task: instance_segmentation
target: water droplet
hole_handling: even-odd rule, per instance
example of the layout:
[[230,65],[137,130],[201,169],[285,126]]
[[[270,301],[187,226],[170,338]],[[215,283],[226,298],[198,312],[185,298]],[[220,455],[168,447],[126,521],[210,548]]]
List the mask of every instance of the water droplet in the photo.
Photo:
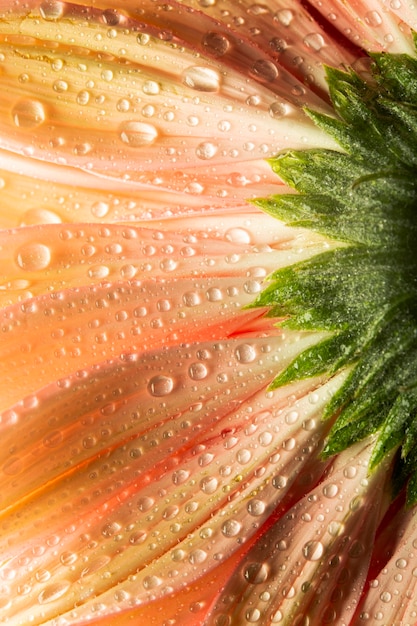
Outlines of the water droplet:
[[151,576],[146,576],[143,581],[143,587],[146,589],[153,589],[161,585],[162,581],[158,576],[153,575]]
[[248,363],[253,362],[256,358],[257,354],[255,349],[252,345],[248,344],[241,344],[236,348],[235,353],[236,358],[239,362],[244,363]]
[[62,222],[60,216],[53,212],[46,209],[28,209],[23,215],[20,222],[20,226],[25,226],[39,224],[54,224]]
[[200,159],[204,160],[208,160],[214,157],[218,151],[218,147],[214,144],[210,142],[202,142],[197,146],[196,151],[196,156]]
[[218,486],[218,482],[216,478],[214,477],[208,476],[203,478],[200,482],[200,488],[204,493],[209,495],[215,492]]
[[186,292],[183,296],[183,300],[184,304],[188,307],[192,307],[197,306],[201,303],[201,299],[200,295],[196,292],[192,291],[194,292]]
[[381,592],[380,597],[381,601],[385,603],[389,603],[391,601],[392,597],[391,593],[390,593],[386,591],[382,593]]
[[203,38],[202,42],[204,47],[212,54],[218,57],[223,56],[227,52],[230,47],[230,42],[225,36],[220,33],[214,32],[208,32]]
[[294,18],[294,14],[292,10],[288,9],[283,9],[278,11],[275,15],[275,18],[284,26],[289,26]]
[[62,582],[55,583],[48,586],[38,595],[38,602],[41,604],[46,604],[55,601],[63,596],[67,592],[70,587],[70,583],[66,581],[60,581]]
[[259,621],[261,617],[261,613],[259,609],[255,608],[246,611],[245,617],[248,623],[255,623]]
[[64,13],[64,3],[56,0],[46,0],[39,6],[39,11],[43,19],[52,21],[60,19]]
[[245,229],[238,227],[228,229],[225,233],[225,239],[231,242],[241,244],[247,244],[251,243],[251,236],[250,232]]
[[46,113],[43,105],[39,100],[26,99],[22,99],[13,107],[12,112],[13,121],[17,127],[32,129],[41,125],[46,120]]
[[46,245],[38,243],[29,243],[18,249],[16,256],[16,264],[22,269],[28,271],[36,271],[44,269],[48,266],[51,260],[51,254],[50,250]]
[[259,499],[253,499],[248,502],[247,509],[250,515],[254,516],[258,516],[262,515],[265,511],[266,506],[265,505],[264,501],[263,501]]
[[201,363],[193,363],[189,368],[189,374],[191,379],[196,380],[201,380],[205,378],[207,378],[206,377],[208,373],[207,369],[205,365]]
[[247,565],[244,570],[243,574],[245,579],[252,584],[261,584],[265,582],[268,578],[270,571],[270,566],[266,563],[261,563],[255,562]]
[[396,561],[396,567],[400,569],[404,569],[407,567],[408,563],[406,559],[402,558],[401,558]]
[[333,498],[337,495],[339,490],[336,484],[330,484],[326,485],[323,489],[323,493],[325,497],[329,498]]
[[325,41],[322,35],[318,33],[312,33],[307,35],[304,39],[304,44],[311,49],[312,49],[316,52],[320,51],[324,46],[325,45]]
[[234,537],[238,535],[242,527],[241,523],[240,522],[236,520],[231,519],[226,521],[222,524],[221,531],[224,536],[230,538],[230,537]]
[[220,76],[218,72],[212,68],[200,66],[193,66],[188,68],[183,72],[182,79],[183,83],[194,90],[204,92],[218,92],[220,85]]
[[324,551],[324,547],[322,543],[318,541],[308,541],[304,546],[302,551],[304,556],[306,560],[312,561],[316,561],[320,559],[323,555]]
[[19,474],[23,469],[23,464],[20,458],[15,456],[11,456],[13,457],[9,458],[2,468],[4,473],[11,476]]
[[281,475],[277,475],[276,477],[275,475],[272,481],[272,485],[277,489],[282,489],[286,487],[287,483],[287,477]]
[[273,62],[265,59],[258,59],[253,65],[251,71],[252,76],[264,82],[273,82],[278,76],[278,70]]
[[158,95],[160,91],[160,84],[155,81],[149,80],[144,83],[142,87],[142,91],[147,95]]
[[109,205],[107,202],[99,201],[94,203],[91,207],[91,212],[95,217],[100,218],[104,217],[108,214],[109,210]]
[[148,390],[151,395],[156,397],[160,397],[165,396],[171,393],[174,387],[174,382],[172,378],[167,376],[161,375],[157,375],[150,380],[148,386]]
[[283,117],[289,113],[290,109],[289,105],[279,102],[274,102],[270,105],[269,110],[269,115],[275,119],[278,119]]
[[189,562],[192,564],[200,564],[204,562],[207,558],[207,554],[204,550],[200,549],[195,549],[197,550],[192,551],[189,556]]
[[372,27],[376,27],[381,26],[382,22],[383,23],[382,19],[380,15],[377,11],[370,11],[365,14],[365,21],[368,25]]
[[48,448],[53,448],[59,445],[63,440],[63,435],[61,431],[56,430],[48,433],[43,439],[43,445]]
[[124,143],[134,148],[152,145],[151,144],[158,138],[158,132],[155,126],[141,122],[135,121],[129,121],[121,124],[119,128],[119,136]]
[[83,106],[87,105],[90,99],[90,92],[86,90],[81,90],[77,95],[76,102],[82,106]]

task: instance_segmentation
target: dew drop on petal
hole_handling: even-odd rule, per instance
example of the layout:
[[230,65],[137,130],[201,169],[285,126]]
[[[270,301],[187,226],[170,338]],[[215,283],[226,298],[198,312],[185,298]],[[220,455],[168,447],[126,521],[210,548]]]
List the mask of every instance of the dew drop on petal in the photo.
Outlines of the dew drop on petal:
[[264,82],[269,83],[274,81],[278,76],[278,70],[275,64],[271,61],[264,59],[258,59],[253,65],[251,69],[251,75],[256,78]]
[[335,498],[338,493],[339,490],[336,484],[327,484],[323,489],[323,495],[328,498]]
[[302,552],[305,559],[311,561],[315,561],[319,560],[322,556],[324,552],[324,548],[322,542],[312,540],[306,543],[303,548]]
[[208,373],[207,369],[205,365],[201,363],[193,363],[189,368],[189,374],[191,379],[196,380],[200,380],[205,379]]
[[318,33],[312,33],[307,35],[304,39],[304,44],[309,48],[317,52],[321,50],[324,47],[325,43],[324,39],[322,35]]
[[38,602],[41,604],[46,604],[57,600],[63,596],[66,593],[70,586],[70,582],[62,581],[61,582],[52,584],[43,589],[38,596]]
[[248,564],[245,568],[243,574],[244,578],[251,584],[260,584],[265,582],[268,578],[270,571],[270,566],[266,563],[253,562]]
[[119,135],[123,143],[124,143],[133,148],[136,148],[150,145],[158,138],[158,131],[153,125],[137,121],[128,121],[121,124],[119,128]]
[[221,529],[222,533],[225,537],[234,537],[238,535],[241,529],[241,524],[240,522],[236,520],[231,519],[226,521],[222,524],[222,525]]
[[167,376],[161,375],[157,375],[150,380],[148,386],[148,390],[151,395],[156,397],[160,397],[165,396],[171,393],[174,387],[174,382],[172,378]]
[[46,117],[45,109],[43,105],[40,101],[31,99],[22,99],[16,103],[12,110],[12,114],[13,120],[16,126],[22,128],[32,129],[41,125],[45,121]]
[[218,57],[222,56],[229,50],[230,46],[230,42],[225,36],[220,33],[216,32],[208,32],[203,38],[202,42],[204,47],[212,54]]
[[256,358],[256,350],[252,345],[248,344],[242,344],[237,347],[235,351],[236,359],[241,363],[248,363],[253,362]]
[[220,85],[220,76],[218,72],[212,68],[196,66],[193,66],[186,69],[183,73],[182,77],[183,83],[194,90],[204,92],[218,92]]
[[63,16],[64,12],[64,3],[57,0],[46,0],[42,2],[39,8],[39,11],[43,19],[49,21],[58,20]]
[[249,244],[251,241],[251,236],[249,232],[245,229],[238,227],[228,229],[225,233],[225,239],[230,242],[242,244]]
[[208,160],[214,157],[218,151],[218,147],[214,144],[210,142],[202,142],[197,146],[196,151],[196,156],[200,159],[204,160]]
[[374,28],[380,26],[383,22],[380,14],[376,11],[370,11],[365,14],[365,22],[370,26]]
[[18,249],[16,256],[16,264],[22,269],[26,271],[36,271],[45,269],[49,264],[51,260],[51,253],[49,247],[43,244],[32,242],[25,245]]

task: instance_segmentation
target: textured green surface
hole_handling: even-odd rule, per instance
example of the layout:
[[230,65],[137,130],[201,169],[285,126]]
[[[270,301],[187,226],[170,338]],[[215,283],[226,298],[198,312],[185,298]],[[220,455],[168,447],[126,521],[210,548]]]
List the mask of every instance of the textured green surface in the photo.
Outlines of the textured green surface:
[[373,54],[371,71],[366,81],[355,73],[328,68],[327,77],[336,117],[306,111],[311,118],[340,144],[341,152],[326,150],[288,151],[269,161],[273,170],[299,193],[255,200],[256,205],[289,225],[307,228],[326,235],[342,244],[311,259],[275,272],[253,306],[269,306],[269,315],[282,317],[281,326],[305,331],[328,330],[328,337],[302,353],[274,380],[273,387],[322,373],[333,374],[343,368],[350,367],[346,381],[326,407],[325,417],[335,419],[323,453],[328,457],[373,433],[377,439],[371,463],[371,470],[391,451],[398,450],[395,478],[398,487],[408,480],[408,504],[417,503],[417,119],[417,61],[409,55]]

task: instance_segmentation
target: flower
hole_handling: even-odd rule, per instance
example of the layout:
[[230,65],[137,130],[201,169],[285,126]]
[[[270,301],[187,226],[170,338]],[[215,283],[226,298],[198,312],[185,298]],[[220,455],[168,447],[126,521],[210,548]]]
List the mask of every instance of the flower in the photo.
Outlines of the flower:
[[[32,0],[15,6],[0,0],[1,184],[1,444],[0,623],[65,625],[131,623],[208,625],[255,623],[360,623],[371,614],[395,615],[376,606],[374,584],[409,554],[416,537],[412,513],[398,513],[407,525],[403,542],[382,558],[380,543],[390,530],[392,473],[399,492],[408,484],[407,504],[415,504],[415,379],[416,349],[414,231],[415,103],[415,8],[392,2],[323,3],[222,1],[148,2]],[[409,578],[395,579],[397,596],[408,594]],[[412,608],[405,608],[404,619],[413,619]]]

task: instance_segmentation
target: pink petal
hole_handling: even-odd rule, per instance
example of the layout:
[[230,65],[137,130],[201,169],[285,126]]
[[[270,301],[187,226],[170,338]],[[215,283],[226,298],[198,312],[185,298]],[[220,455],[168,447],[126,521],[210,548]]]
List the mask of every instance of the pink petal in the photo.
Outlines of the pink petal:
[[348,450],[339,455],[332,470],[323,482],[302,499],[269,530],[249,552],[221,594],[212,613],[204,624],[216,624],[222,619],[231,625],[283,623],[300,624],[348,623],[356,608],[359,591],[365,582],[376,528],[387,505],[384,486],[387,479],[385,467],[368,476],[368,463],[371,445],[355,451]]
[[384,544],[377,546],[376,551],[382,548],[385,554],[390,557],[388,561],[375,578],[371,580],[363,600],[352,623],[357,626],[377,623],[382,625],[401,624],[401,626],[414,626],[417,619],[417,570],[415,566],[415,551],[417,544],[417,531],[416,508],[408,510],[401,509],[397,516],[384,532]]

